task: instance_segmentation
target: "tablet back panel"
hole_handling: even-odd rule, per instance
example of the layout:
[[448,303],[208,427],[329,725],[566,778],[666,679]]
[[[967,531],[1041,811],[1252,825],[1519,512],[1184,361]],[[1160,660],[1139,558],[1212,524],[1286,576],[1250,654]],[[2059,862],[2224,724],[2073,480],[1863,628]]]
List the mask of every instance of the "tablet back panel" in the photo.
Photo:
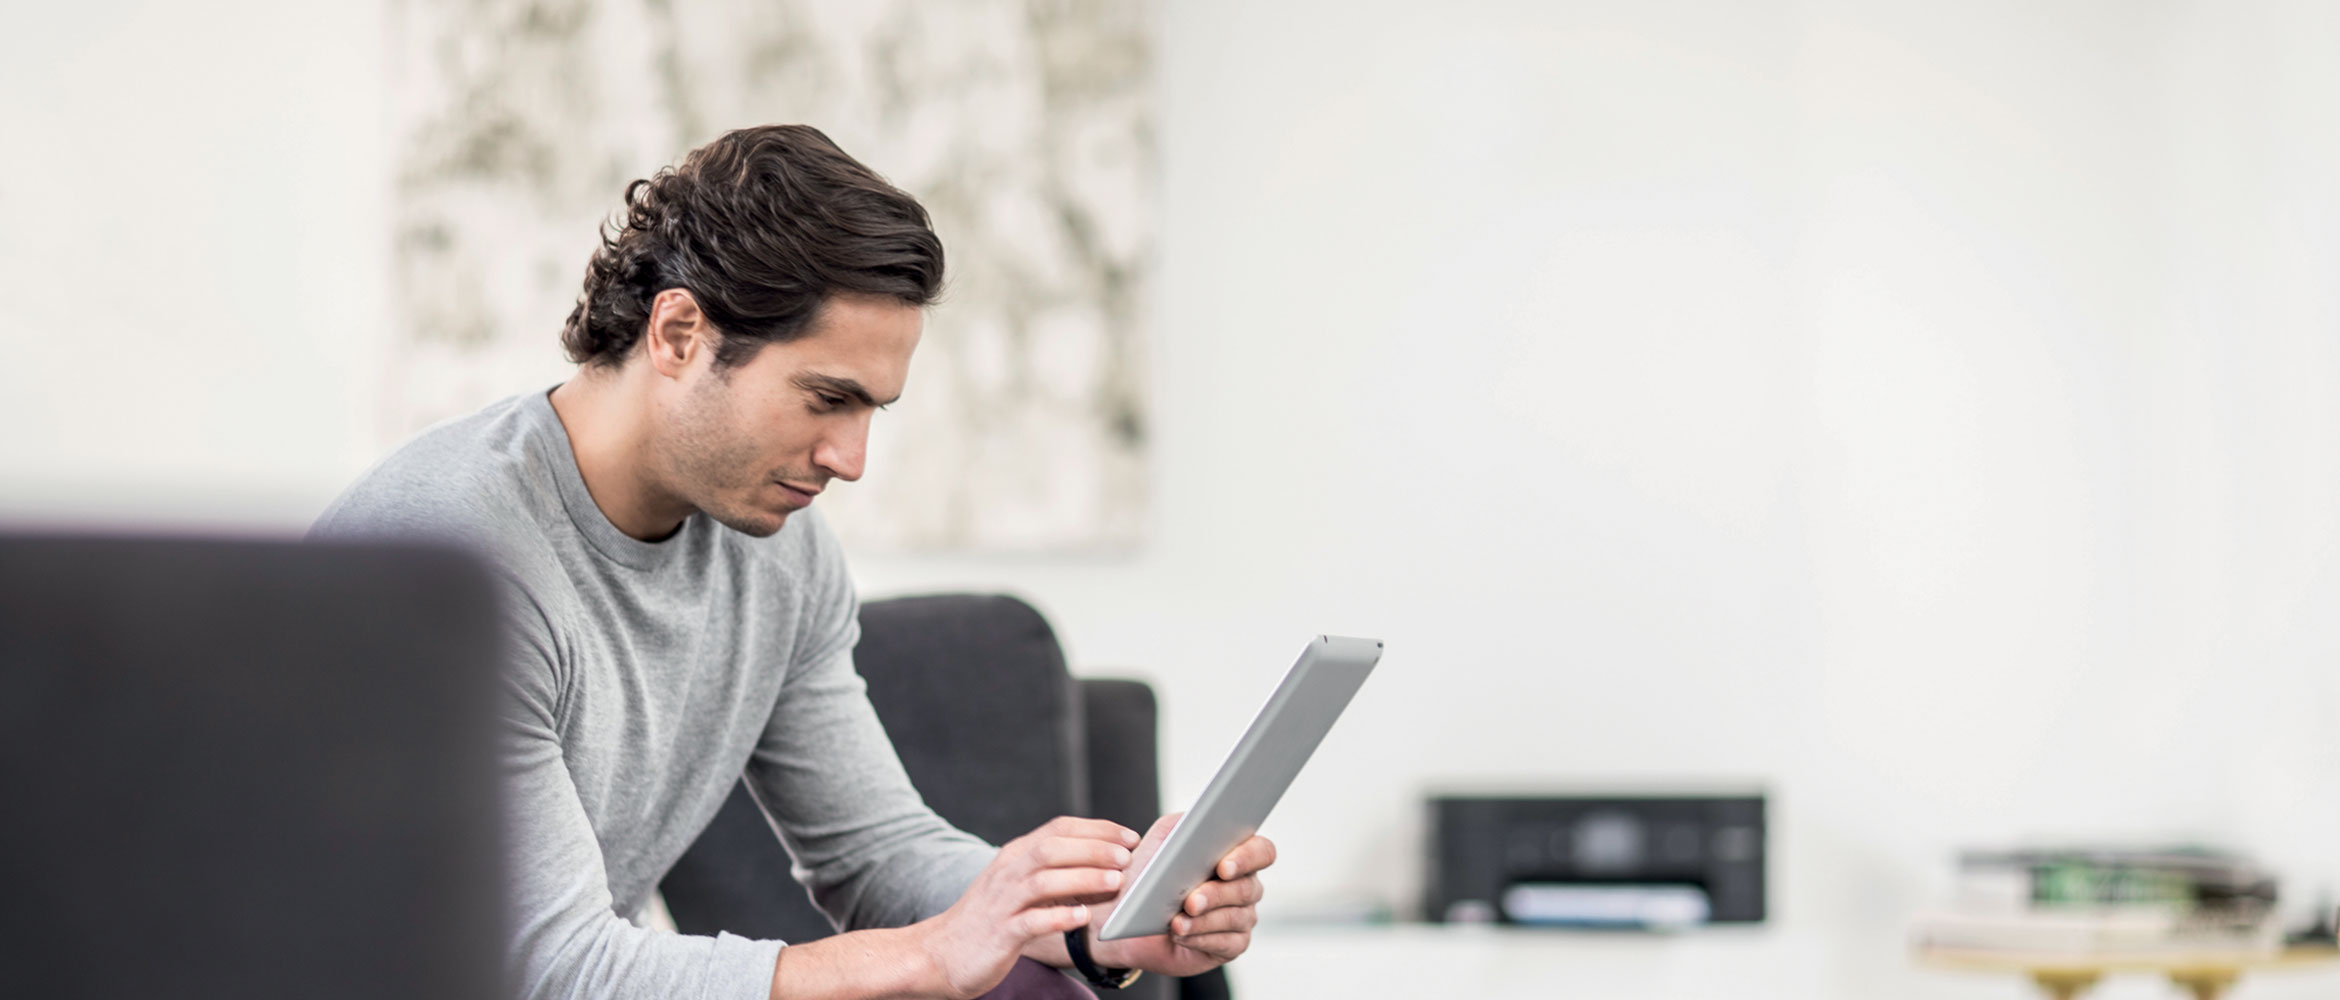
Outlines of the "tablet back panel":
[[1217,861],[1255,833],[1366,679],[1382,653],[1380,640],[1322,635],[1309,644],[1160,851],[1133,880],[1098,935],[1106,940],[1163,933],[1188,892],[1209,878]]

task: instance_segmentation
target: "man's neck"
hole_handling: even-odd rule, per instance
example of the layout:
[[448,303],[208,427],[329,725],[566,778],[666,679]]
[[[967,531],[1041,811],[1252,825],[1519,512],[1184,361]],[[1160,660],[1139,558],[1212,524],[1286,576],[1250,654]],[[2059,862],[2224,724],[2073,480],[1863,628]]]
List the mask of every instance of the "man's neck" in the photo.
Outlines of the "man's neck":
[[585,370],[552,391],[549,400],[563,427],[589,495],[604,516],[625,535],[645,541],[659,541],[671,536],[692,512],[690,507],[660,487],[650,472],[645,398],[622,374]]

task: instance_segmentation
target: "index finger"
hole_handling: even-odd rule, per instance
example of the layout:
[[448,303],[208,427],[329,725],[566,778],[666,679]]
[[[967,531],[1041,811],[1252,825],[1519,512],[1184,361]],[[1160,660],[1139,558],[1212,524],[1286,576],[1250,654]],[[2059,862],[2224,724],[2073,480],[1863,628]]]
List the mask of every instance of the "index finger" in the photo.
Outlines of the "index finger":
[[1053,836],[1072,837],[1106,841],[1133,849],[1139,842],[1139,837],[1134,831],[1108,820],[1068,816],[1061,816],[1044,825],[1036,832]]
[[1256,873],[1272,865],[1276,859],[1276,849],[1273,843],[1266,838],[1254,835],[1224,856],[1214,870],[1214,876],[1222,880],[1232,880]]

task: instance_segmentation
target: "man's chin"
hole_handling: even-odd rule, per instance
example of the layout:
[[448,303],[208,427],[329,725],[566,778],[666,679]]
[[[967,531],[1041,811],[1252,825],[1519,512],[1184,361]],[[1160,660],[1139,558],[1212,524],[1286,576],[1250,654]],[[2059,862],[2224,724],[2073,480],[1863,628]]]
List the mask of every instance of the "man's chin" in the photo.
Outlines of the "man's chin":
[[771,537],[782,529],[792,511],[762,511],[740,512],[734,511],[720,512],[708,511],[709,516],[724,527],[755,538]]

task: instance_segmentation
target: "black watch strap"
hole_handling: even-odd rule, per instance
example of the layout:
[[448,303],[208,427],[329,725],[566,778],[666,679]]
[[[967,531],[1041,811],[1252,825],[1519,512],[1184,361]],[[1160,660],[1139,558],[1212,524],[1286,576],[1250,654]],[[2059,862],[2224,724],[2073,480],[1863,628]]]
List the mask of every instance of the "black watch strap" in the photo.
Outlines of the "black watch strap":
[[1139,970],[1106,968],[1097,965],[1090,955],[1086,941],[1087,927],[1069,929],[1065,934],[1065,947],[1075,969],[1092,985],[1107,989],[1119,989],[1127,986],[1137,980],[1141,974]]

